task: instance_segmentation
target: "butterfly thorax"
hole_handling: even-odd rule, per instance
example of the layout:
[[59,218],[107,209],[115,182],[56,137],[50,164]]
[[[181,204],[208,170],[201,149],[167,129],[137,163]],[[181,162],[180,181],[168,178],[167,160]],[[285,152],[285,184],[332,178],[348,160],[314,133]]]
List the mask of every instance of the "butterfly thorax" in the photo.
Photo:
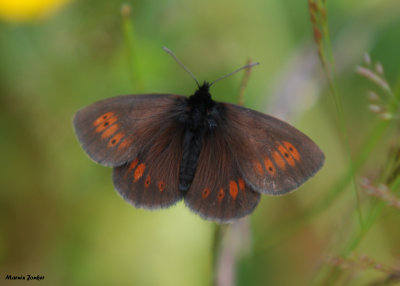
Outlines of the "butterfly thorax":
[[214,116],[216,112],[216,103],[213,101],[209,92],[209,84],[205,81],[194,94],[187,99],[187,112],[184,123],[185,127],[183,145],[183,153],[180,168],[180,178],[179,191],[185,191],[189,190],[192,181],[194,177],[202,145],[203,137],[207,130],[215,128],[217,124]]
[[209,117],[208,115],[215,105],[215,101],[211,100],[211,95],[209,92],[209,84],[205,81],[194,94],[188,98],[188,115],[187,119],[188,119],[186,123],[188,127],[194,130],[205,127],[208,123]]

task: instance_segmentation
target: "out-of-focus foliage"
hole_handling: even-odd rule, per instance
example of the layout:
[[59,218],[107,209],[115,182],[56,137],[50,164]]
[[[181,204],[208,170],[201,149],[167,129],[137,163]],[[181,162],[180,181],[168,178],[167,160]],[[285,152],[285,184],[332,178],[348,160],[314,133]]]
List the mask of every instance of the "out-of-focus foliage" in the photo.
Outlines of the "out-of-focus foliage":
[[[262,64],[253,68],[245,96],[245,106],[283,117],[312,138],[325,151],[326,163],[322,170],[295,193],[280,197],[265,197],[250,218],[250,233],[247,254],[239,261],[235,276],[238,285],[306,285],[330,280],[321,274],[327,264],[340,270],[332,274],[332,282],[360,285],[386,280],[399,266],[400,211],[385,204],[379,217],[348,258],[338,259],[359,227],[356,196],[350,186],[334,198],[329,196],[332,186],[340,182],[349,165],[338,127],[337,113],[318,58],[307,1],[289,0],[249,1],[229,0],[216,1],[154,0],[120,1],[98,0],[76,1],[44,1],[0,0],[0,156],[2,165],[0,175],[0,285],[26,285],[27,281],[7,281],[6,275],[42,275],[46,278],[36,284],[45,285],[208,285],[213,277],[212,261],[213,225],[193,214],[181,203],[169,209],[153,212],[135,209],[123,201],[112,188],[111,169],[94,164],[82,151],[72,130],[72,117],[77,110],[97,100],[121,94],[163,92],[191,95],[196,86],[193,81],[160,47],[166,46],[173,50],[200,80],[212,80],[244,64],[249,57]],[[337,84],[343,103],[343,117],[347,127],[351,154],[356,157],[380,117],[368,110],[369,101],[365,96],[370,89],[379,92],[375,84],[353,72],[362,63],[365,52],[369,52],[374,63],[379,60],[384,68],[384,76],[395,94],[399,94],[400,55],[398,47],[400,43],[399,0],[370,1],[328,1],[327,11],[330,36],[337,73]],[[374,182],[386,168],[398,147],[398,129],[389,127],[356,174],[356,183],[362,175]],[[212,87],[213,98],[220,101],[237,102],[241,76],[236,74]],[[131,5],[132,39],[126,37],[120,9],[125,2]],[[360,191],[360,204],[364,218],[368,218],[371,203],[381,202]],[[387,265],[386,272],[376,268],[374,262]],[[320,206],[321,210],[306,216],[309,211]],[[132,50],[126,50],[130,40]]]

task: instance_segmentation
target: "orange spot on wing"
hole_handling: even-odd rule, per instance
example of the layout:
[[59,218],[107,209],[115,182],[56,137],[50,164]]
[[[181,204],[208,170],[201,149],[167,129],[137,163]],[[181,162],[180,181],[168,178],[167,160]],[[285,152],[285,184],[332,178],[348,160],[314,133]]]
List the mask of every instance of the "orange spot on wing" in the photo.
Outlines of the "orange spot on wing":
[[245,189],[245,183],[243,179],[241,178],[238,179],[238,184],[241,191],[244,191]]
[[209,196],[211,192],[209,188],[205,188],[202,193],[202,198],[205,199]]
[[130,171],[137,166],[137,165],[139,161],[137,157],[130,165],[128,169],[128,173]]
[[108,112],[104,114],[97,118],[93,123],[94,126],[98,126],[99,125],[108,119],[114,116],[114,113],[112,112]]
[[109,137],[115,133],[118,129],[119,128],[118,124],[115,124],[111,126],[102,133],[101,138],[104,138],[102,139]]
[[118,150],[124,149],[129,146],[130,146],[133,140],[132,138],[128,138],[124,139],[120,144],[119,143]]
[[134,182],[137,182],[143,175],[145,168],[146,167],[144,163],[140,163],[142,164],[139,164],[134,173]]
[[223,199],[225,195],[224,189],[222,188],[220,188],[218,195],[218,200],[220,203]]
[[146,189],[147,188],[149,187],[151,182],[151,178],[149,174],[146,178],[144,185]]
[[230,181],[229,188],[229,192],[232,198],[235,200],[238,194],[238,187],[235,181]]
[[119,132],[119,133],[112,137],[109,142],[108,145],[108,147],[112,147],[116,146],[125,135],[123,132]]
[[159,181],[158,184],[158,188],[160,192],[163,192],[165,188],[165,182],[163,181]]
[[287,167],[286,166],[284,159],[281,156],[276,150],[272,155],[274,160],[279,168],[283,170]]
[[295,164],[295,162],[292,156],[291,156],[286,148],[279,144],[278,146],[278,150],[279,150],[283,157],[287,162],[290,166],[294,166]]
[[300,161],[301,157],[298,151],[290,142],[284,141],[283,143],[286,148],[292,156],[296,161]]
[[137,165],[139,161],[137,157],[134,161],[132,161],[128,168],[128,170],[126,172],[124,177],[126,178],[126,177]]
[[276,169],[274,165],[271,160],[267,157],[265,157],[264,160],[264,164],[266,169],[270,175],[274,176],[276,173]]
[[252,164],[254,164],[254,168],[255,170],[259,175],[263,175],[264,173],[262,166],[258,161],[256,161]]
[[109,117],[111,118],[107,119],[98,126],[97,127],[95,131],[96,131],[96,133],[102,132],[104,130],[112,125],[117,121],[117,117],[115,116],[113,117]]

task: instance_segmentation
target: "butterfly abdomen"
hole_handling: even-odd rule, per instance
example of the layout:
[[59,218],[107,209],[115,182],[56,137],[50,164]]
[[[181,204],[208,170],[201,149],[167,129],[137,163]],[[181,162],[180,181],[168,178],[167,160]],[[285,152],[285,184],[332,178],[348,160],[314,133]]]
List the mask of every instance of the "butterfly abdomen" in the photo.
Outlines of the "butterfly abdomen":
[[179,191],[187,191],[190,187],[192,181],[196,170],[198,158],[201,150],[202,144],[202,134],[201,130],[194,131],[192,130],[186,130],[185,132],[183,144],[183,153],[180,167],[179,180]]

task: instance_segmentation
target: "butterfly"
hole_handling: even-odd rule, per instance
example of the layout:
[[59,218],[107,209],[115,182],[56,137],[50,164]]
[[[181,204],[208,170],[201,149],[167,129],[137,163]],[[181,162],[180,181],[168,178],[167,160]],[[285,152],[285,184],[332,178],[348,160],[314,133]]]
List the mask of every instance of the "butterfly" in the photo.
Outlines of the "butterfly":
[[274,195],[281,195],[296,189],[319,170],[324,162],[324,154],[314,142],[304,134],[290,125],[276,118],[238,105],[213,101],[210,92],[210,84],[205,82],[189,97],[172,94],[143,94],[119,96],[99,101],[80,110],[74,116],[73,123],[77,137],[82,147],[89,157],[99,164],[113,168],[113,182],[116,189],[123,198],[137,208],[156,209],[169,207],[183,199],[187,207],[205,219],[222,223],[233,221],[251,213],[259,203],[261,194]]

